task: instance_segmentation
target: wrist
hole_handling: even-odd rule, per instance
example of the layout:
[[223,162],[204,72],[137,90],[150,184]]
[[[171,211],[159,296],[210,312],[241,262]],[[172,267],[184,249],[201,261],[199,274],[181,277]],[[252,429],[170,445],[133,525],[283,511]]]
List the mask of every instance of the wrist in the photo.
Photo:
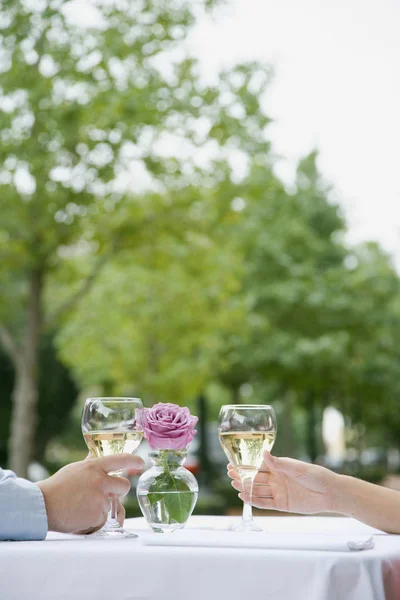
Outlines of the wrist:
[[42,493],[45,505],[46,513],[47,513],[48,529],[50,531],[56,531],[55,523],[52,509],[48,491],[46,481],[40,481],[36,483]]
[[345,475],[335,474],[336,479],[334,482],[332,498],[332,506],[331,511],[348,516],[354,516],[354,512],[352,508],[351,479],[353,479]]

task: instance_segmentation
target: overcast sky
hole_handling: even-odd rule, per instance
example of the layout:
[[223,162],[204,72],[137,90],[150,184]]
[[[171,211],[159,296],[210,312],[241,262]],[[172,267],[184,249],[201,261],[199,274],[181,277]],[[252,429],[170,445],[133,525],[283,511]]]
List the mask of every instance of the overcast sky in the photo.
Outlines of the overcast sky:
[[396,256],[396,263],[400,266],[400,0],[230,0],[227,7],[218,11],[217,17],[203,22],[191,37],[190,47],[201,60],[204,74],[209,77],[218,68],[245,59],[260,59],[271,63],[275,70],[275,81],[266,99],[266,109],[275,122],[269,130],[275,151],[288,158],[280,167],[282,175],[289,177],[295,160],[316,146],[320,151],[320,168],[326,178],[335,185],[337,198],[342,205],[349,224],[351,240],[377,239]]

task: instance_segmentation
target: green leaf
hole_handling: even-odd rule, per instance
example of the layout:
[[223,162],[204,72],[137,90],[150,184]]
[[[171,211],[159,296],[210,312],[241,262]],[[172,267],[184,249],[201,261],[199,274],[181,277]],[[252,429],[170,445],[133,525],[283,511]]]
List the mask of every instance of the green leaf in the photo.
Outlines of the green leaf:
[[153,505],[158,502],[162,501],[165,495],[166,494],[160,493],[149,493],[147,497],[151,505]]
[[165,512],[168,516],[168,525],[176,522],[184,524],[190,515],[194,499],[194,494],[190,489],[187,483],[183,480],[174,476],[168,472],[164,472],[156,477],[150,488],[150,492],[148,495],[148,500],[152,506],[157,503],[163,503]]
[[189,491],[187,492],[179,492],[172,494],[167,494],[164,500],[169,516],[169,521],[171,524],[174,520],[179,523],[183,523],[187,520],[190,515],[191,510],[193,502],[194,493]]

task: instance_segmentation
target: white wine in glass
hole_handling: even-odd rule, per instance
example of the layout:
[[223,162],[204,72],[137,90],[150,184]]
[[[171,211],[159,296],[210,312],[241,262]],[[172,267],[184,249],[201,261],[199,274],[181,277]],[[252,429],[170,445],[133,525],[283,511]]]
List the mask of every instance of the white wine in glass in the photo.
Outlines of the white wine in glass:
[[[138,448],[143,437],[143,432],[138,415],[143,408],[140,398],[128,398],[98,397],[86,399],[82,415],[82,430],[85,441],[92,456],[99,457],[124,453],[135,453]],[[116,499],[113,495],[110,499],[110,509],[106,523],[100,531],[96,532],[93,536],[110,538],[137,537],[120,526],[117,519]],[[109,475],[120,476],[123,471],[116,471]]]
[[135,453],[143,438],[143,432],[139,431],[130,431],[132,432],[121,431],[103,432],[90,432],[84,433],[84,438],[90,452],[95,457],[99,457],[123,453]]
[[262,531],[253,520],[251,503],[253,482],[262,464],[264,451],[271,450],[275,441],[277,428],[275,413],[272,407],[268,405],[242,405],[225,405],[221,407],[218,422],[218,431],[220,443],[230,463],[236,467],[243,485],[243,491],[244,503],[242,519],[240,525],[234,529],[240,531]]

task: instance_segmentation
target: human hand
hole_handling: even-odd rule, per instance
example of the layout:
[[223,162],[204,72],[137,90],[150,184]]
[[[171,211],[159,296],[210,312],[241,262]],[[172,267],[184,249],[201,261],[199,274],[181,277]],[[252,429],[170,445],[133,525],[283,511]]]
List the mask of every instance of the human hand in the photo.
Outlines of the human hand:
[[[116,517],[119,524],[122,528],[124,522],[126,513],[125,508],[118,497],[115,500]],[[103,525],[76,532],[78,534],[82,535],[86,535],[91,534],[99,530]],[[128,476],[134,475],[137,474],[137,469],[127,469],[125,474]],[[85,459],[86,460],[90,460],[96,457],[92,455],[90,451],[89,451]]]
[[[115,501],[116,517],[119,524],[122,527],[124,523],[126,511],[124,506],[118,497]],[[99,530],[103,527],[104,523],[95,527],[91,527],[87,529],[79,531],[73,532],[79,535],[88,535],[94,533]],[[110,509],[110,504],[109,507]]]
[[[325,468],[289,458],[276,458],[267,451],[264,454],[264,460],[261,468],[254,481],[252,497],[252,506],[259,508],[310,514],[314,513],[334,510],[333,503],[333,496],[336,488],[337,480],[340,476]],[[240,492],[239,497],[243,500],[242,494],[243,488],[238,472],[230,463],[228,469],[228,475],[233,479],[232,486]]]
[[[108,472],[115,472],[122,469],[127,469],[138,474],[143,470],[144,464],[142,458],[127,454],[119,454],[72,463],[62,468],[50,478],[38,483],[44,497],[47,513],[49,530],[67,533],[77,532],[84,533],[90,533],[102,527],[106,520],[110,505],[109,499],[110,495],[121,497],[126,495],[130,488],[130,482],[127,478],[110,476]],[[125,511],[119,502],[118,511],[118,522],[123,522]]]

